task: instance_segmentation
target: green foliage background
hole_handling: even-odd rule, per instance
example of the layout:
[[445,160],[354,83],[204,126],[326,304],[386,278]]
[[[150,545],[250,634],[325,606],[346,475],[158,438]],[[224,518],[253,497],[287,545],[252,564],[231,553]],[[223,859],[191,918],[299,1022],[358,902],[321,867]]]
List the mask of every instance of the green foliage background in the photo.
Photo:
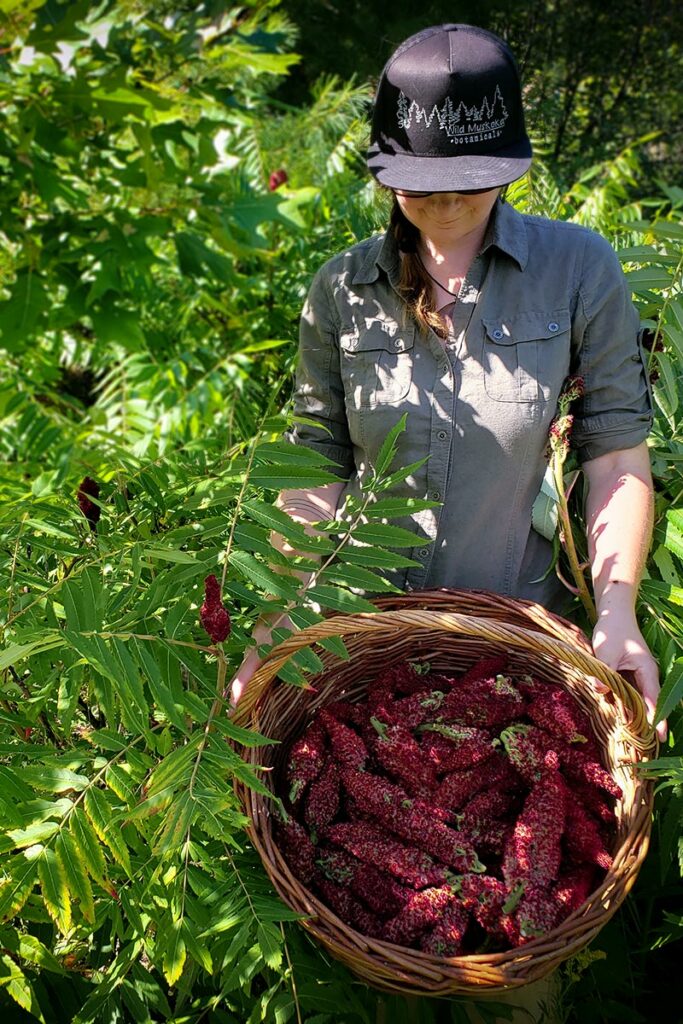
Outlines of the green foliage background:
[[[287,608],[297,628],[315,621],[323,610],[366,610],[360,591],[391,592],[381,570],[403,564],[412,539],[387,521],[405,511],[391,504],[393,438],[389,437],[363,500],[314,541],[271,506],[278,489],[332,481],[335,466],[283,442],[298,317],[310,276],[326,256],[382,227],[386,213],[363,173],[364,119],[372,89],[366,81],[318,76],[307,99],[293,105],[282,84],[297,73],[296,6],[262,2],[243,5],[0,0],[0,629],[0,1006],[12,1020],[54,1022],[287,1022],[460,1021],[464,1012],[458,1001],[410,1002],[377,996],[316,948],[273,894],[248,842],[230,779],[262,785],[233,748],[269,742],[235,727],[225,714],[224,684],[240,661],[260,610]],[[657,530],[640,609],[646,637],[660,660],[665,685],[659,711],[671,721],[670,743],[650,770],[661,782],[652,852],[625,910],[564,973],[566,1015],[584,1021],[649,1019],[681,936],[683,777],[680,700],[683,690],[683,531],[680,367],[683,356],[683,191],[653,172],[647,152],[631,137],[597,164],[591,151],[570,186],[566,167],[540,136],[535,167],[508,195],[521,210],[589,223],[619,249],[644,321],[650,325],[651,369],[657,412],[651,452],[657,481]],[[210,646],[197,620],[207,574],[220,577],[234,626],[227,643]],[[283,558],[277,575],[269,535],[273,527],[322,561],[303,595]],[[75,499],[85,476],[99,481],[101,518],[93,531]],[[285,670],[295,686],[321,663],[311,649]],[[535,123],[556,118],[556,97],[533,93]],[[284,166],[287,185],[269,192],[268,174]]]

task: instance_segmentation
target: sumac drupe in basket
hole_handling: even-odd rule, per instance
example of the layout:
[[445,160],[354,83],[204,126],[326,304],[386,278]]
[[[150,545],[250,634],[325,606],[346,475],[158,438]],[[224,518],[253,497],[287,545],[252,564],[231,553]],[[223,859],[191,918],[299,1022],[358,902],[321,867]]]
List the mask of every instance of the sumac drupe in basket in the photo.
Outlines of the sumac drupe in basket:
[[546,934],[582,905],[599,884],[613,861],[609,849],[616,825],[614,801],[622,796],[620,787],[599,761],[600,746],[589,717],[566,688],[523,673],[511,673],[507,656],[482,659],[463,673],[417,671],[408,663],[393,664],[369,681],[364,700],[338,700],[321,709],[290,749],[279,795],[291,817],[277,828],[274,836],[293,874],[349,926],[373,938],[412,947],[441,957],[509,949]]

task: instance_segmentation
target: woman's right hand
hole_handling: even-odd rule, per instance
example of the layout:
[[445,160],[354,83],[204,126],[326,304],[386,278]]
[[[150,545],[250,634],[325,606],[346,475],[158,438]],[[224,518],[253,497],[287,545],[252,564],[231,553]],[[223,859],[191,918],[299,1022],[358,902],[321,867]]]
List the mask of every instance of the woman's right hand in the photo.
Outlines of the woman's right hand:
[[230,697],[232,708],[236,707],[248,684],[258,667],[261,660],[257,647],[249,647],[242,662],[232,679],[229,686]]
[[235,707],[243,695],[251,679],[261,663],[258,647],[272,642],[272,630],[277,627],[289,629],[293,631],[295,627],[287,615],[283,613],[267,622],[262,619],[258,620],[253,630],[252,637],[256,645],[247,649],[242,662],[229,684],[232,706]]

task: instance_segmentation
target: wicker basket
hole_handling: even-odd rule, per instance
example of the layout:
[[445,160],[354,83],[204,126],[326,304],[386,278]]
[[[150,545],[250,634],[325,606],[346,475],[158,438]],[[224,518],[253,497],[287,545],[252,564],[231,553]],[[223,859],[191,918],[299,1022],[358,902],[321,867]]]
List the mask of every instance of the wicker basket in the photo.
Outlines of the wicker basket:
[[[355,974],[377,989],[408,994],[492,996],[540,979],[588,944],[615,912],[632,886],[647,850],[651,823],[652,785],[639,778],[632,766],[656,752],[656,738],[647,723],[641,697],[623,678],[594,658],[584,636],[575,626],[534,604],[482,592],[441,590],[373,601],[377,614],[335,615],[294,635],[272,650],[253,678],[234,715],[236,722],[282,742],[276,746],[244,750],[251,764],[273,768],[265,776],[266,784],[276,791],[289,745],[301,734],[318,708],[333,700],[362,698],[367,681],[388,665],[408,659],[428,661],[434,671],[463,671],[482,656],[509,651],[511,671],[532,671],[568,687],[591,718],[605,761],[625,793],[617,808],[618,824],[612,852],[614,862],[601,885],[581,907],[546,936],[506,952],[443,958],[363,936],[342,921],[292,875],[273,838],[270,802],[238,781],[237,792],[251,821],[250,836],[277,891],[288,906],[306,916],[300,923]],[[351,660],[343,662],[323,650],[319,650],[326,669],[311,681],[315,690],[299,690],[276,679],[280,666],[298,649],[331,635],[343,635]],[[606,683],[608,691],[601,695],[584,682],[588,673]]]

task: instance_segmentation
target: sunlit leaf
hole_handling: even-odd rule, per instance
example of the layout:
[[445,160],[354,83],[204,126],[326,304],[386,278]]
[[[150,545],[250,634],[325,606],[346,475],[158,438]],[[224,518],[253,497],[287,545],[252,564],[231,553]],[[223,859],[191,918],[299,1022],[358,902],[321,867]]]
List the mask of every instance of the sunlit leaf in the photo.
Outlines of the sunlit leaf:
[[56,924],[63,933],[67,933],[71,926],[72,916],[71,905],[65,872],[63,867],[54,850],[46,846],[42,851],[38,860],[38,875],[40,882],[43,899],[48,912]]
[[83,917],[91,924],[95,924],[95,910],[92,891],[85,864],[82,858],[81,852],[70,833],[62,829],[55,839],[55,853],[64,875],[68,889],[74,899],[78,900]]

